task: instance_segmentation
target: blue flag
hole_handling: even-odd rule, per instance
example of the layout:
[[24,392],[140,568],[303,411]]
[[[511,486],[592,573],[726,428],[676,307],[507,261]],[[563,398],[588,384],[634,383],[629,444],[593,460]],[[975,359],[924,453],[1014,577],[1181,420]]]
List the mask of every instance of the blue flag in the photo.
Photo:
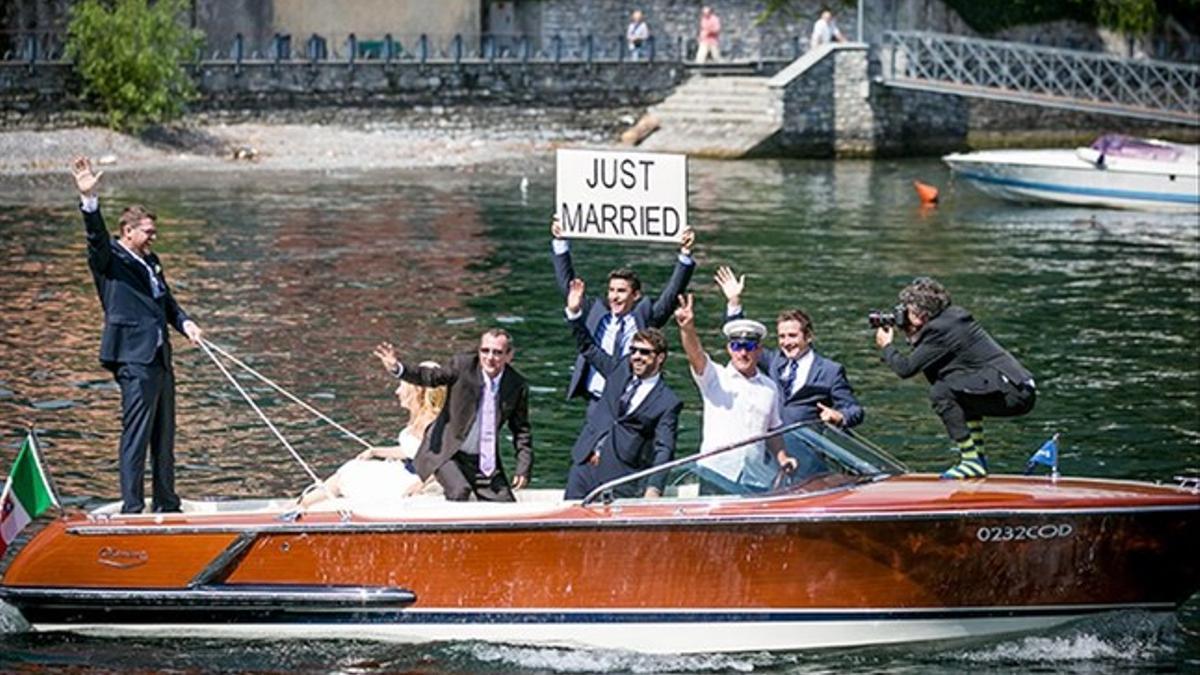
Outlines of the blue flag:
[[1059,434],[1055,433],[1053,437],[1044,443],[1029,459],[1025,468],[1025,474],[1028,475],[1032,473],[1038,464],[1053,467],[1057,467],[1058,457],[1058,451],[1057,442],[1059,438]]

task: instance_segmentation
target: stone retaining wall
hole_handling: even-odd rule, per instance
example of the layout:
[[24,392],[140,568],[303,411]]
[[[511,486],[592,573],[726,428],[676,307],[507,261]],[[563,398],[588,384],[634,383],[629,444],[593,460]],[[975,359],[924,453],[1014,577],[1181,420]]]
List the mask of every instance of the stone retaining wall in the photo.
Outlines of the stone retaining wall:
[[[526,108],[580,110],[641,110],[664,99],[686,76],[679,64],[638,62],[616,63],[432,63],[428,64],[364,62],[351,66],[344,63],[255,63],[210,62],[194,73],[201,98],[190,107],[196,113],[234,112],[246,116],[334,109],[406,110],[416,108]],[[88,107],[79,99],[80,83],[68,64],[40,64],[33,68],[18,64],[0,64],[0,127],[41,126],[79,116]]]

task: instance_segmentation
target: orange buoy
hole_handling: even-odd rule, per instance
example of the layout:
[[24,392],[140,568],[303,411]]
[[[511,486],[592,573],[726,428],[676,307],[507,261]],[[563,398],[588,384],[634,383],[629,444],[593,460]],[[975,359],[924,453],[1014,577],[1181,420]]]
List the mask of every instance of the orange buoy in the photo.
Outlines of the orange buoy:
[[939,193],[938,187],[915,180],[913,182],[914,188],[922,204],[927,205],[937,204]]

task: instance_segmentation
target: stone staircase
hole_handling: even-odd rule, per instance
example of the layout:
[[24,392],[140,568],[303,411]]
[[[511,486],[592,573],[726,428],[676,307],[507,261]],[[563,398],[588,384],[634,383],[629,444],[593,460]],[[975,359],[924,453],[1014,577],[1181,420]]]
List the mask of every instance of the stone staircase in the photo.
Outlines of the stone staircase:
[[765,143],[780,129],[783,120],[782,91],[768,87],[769,78],[752,76],[714,76],[694,75],[661,103],[650,108],[647,114],[659,120],[659,128],[639,145],[639,149],[662,152],[684,153],[695,156],[731,158],[746,156]]

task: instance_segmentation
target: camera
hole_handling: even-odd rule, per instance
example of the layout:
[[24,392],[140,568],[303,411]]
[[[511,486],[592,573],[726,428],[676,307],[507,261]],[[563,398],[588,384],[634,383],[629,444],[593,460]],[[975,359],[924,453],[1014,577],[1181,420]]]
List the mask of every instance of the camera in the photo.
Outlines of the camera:
[[908,323],[907,307],[903,304],[897,304],[891,311],[875,310],[871,310],[868,315],[868,322],[871,328],[878,328],[888,326],[892,326],[900,329],[904,329]]

